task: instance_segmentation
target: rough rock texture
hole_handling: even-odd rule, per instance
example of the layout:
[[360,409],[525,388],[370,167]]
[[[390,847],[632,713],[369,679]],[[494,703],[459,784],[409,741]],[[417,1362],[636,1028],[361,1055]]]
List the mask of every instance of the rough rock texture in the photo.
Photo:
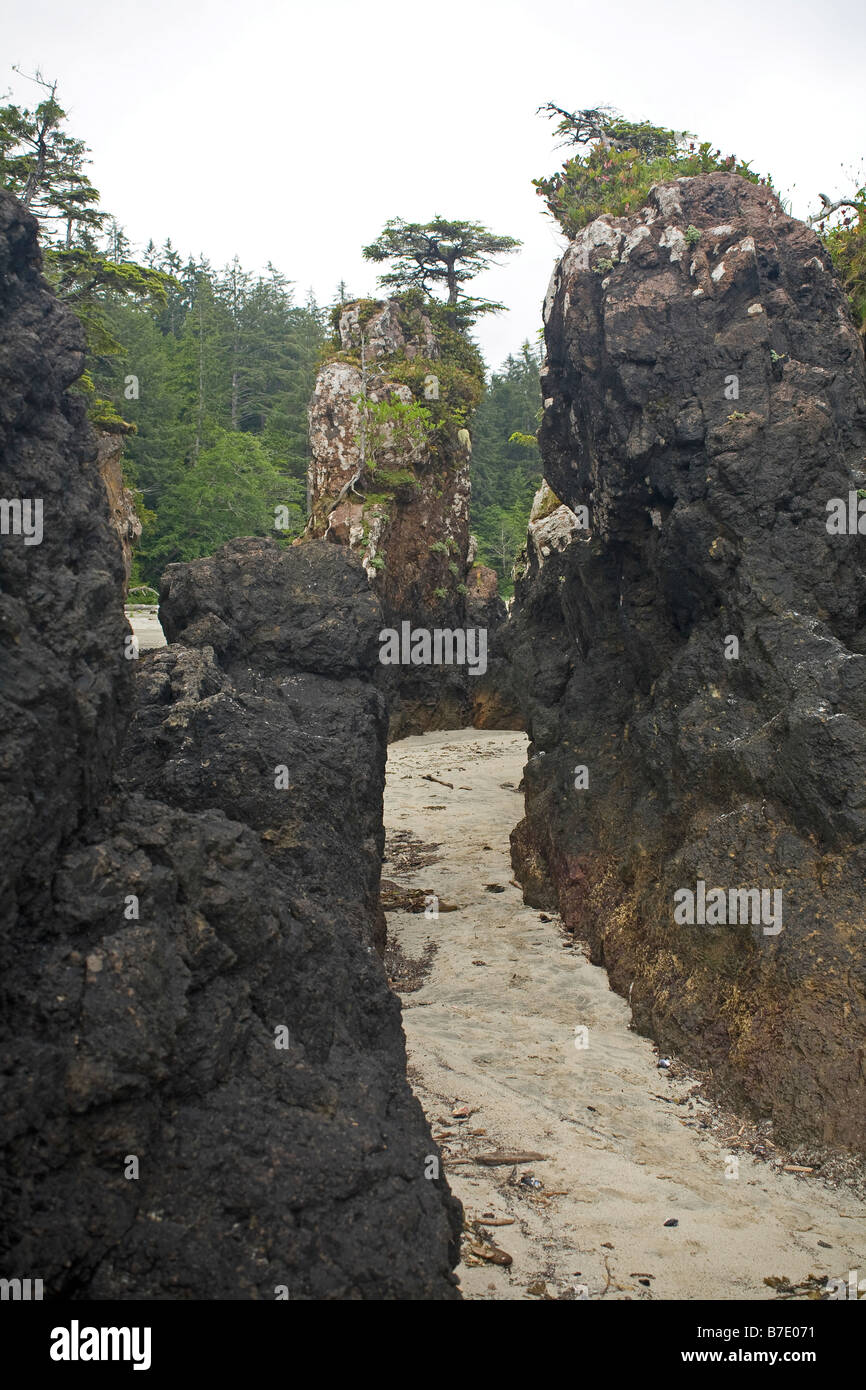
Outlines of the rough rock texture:
[[488,667],[485,675],[470,679],[468,693],[471,704],[470,717],[464,722],[478,728],[501,729],[520,729],[524,727],[511,667],[503,641],[507,610],[498,590],[498,577],[493,569],[475,562],[466,573],[465,622],[468,628],[485,628],[488,634]]
[[121,550],[125,574],[124,593],[128,590],[134,548],[141,536],[142,524],[137,512],[133,492],[124,486],[122,466],[123,444],[123,434],[103,431],[98,434],[98,466],[106,489],[111,517],[121,543]]
[[121,554],[113,532],[98,467],[96,442],[87,424],[82,399],[64,394],[84,366],[84,334],[76,319],[62,309],[41,279],[35,222],[14,199],[0,191],[0,496],[7,501],[42,502],[42,543],[28,545],[23,534],[0,535],[0,893],[0,922],[7,947],[23,929],[18,913],[37,918],[50,896],[51,877],[62,838],[72,833],[107,785],[126,723],[131,670],[124,656],[124,640],[129,630],[116,597],[123,578]]
[[[288,551],[272,540],[239,541],[195,565],[172,567],[165,579],[163,620],[175,644],[137,662],[124,659],[123,564],[90,434],[79,406],[62,392],[82,366],[81,335],[38,280],[34,222],[0,198],[2,494],[44,497],[46,525],[41,546],[3,537],[3,759],[2,1080],[0,1132],[0,1275],[43,1278],[46,1298],[272,1298],[452,1299],[460,1209],[443,1178],[424,1177],[437,1148],[408,1084],[400,1012],[374,947],[381,942],[377,900],[386,729],[383,697],[370,681],[381,617],[360,566],[347,552],[319,543]],[[139,693],[126,747],[119,755],[134,668]]]
[[[472,563],[469,518],[471,437],[444,409],[447,371],[440,363],[441,349],[428,317],[394,300],[347,305],[339,321],[341,355],[320,371],[310,409],[311,458],[309,480],[311,507],[309,534],[356,550],[382,606],[385,626],[398,630],[405,620],[415,628],[467,629],[482,618],[488,623],[488,673],[471,676],[465,666],[382,666],[378,678],[389,699],[391,739],[430,729],[466,726],[476,718],[487,727],[516,727],[520,722],[505,665],[496,649],[496,629],[504,619],[504,608],[489,592],[490,573]],[[439,425],[432,443],[411,438],[391,424],[365,420],[361,402],[365,395],[369,405],[421,405],[436,417]]]
[[[527,572],[517,589],[512,649],[532,741],[526,775],[526,818],[513,837],[514,860],[532,902],[558,903],[569,925],[586,937],[619,991],[629,994],[637,1025],[667,1049],[713,1068],[718,1086],[774,1121],[778,1135],[866,1147],[866,931],[862,887],[866,866],[866,590],[861,537],[827,534],[827,501],[863,486],[866,409],[863,350],[826,254],[814,232],[784,214],[772,193],[735,176],[709,175],[657,187],[640,213],[628,219],[601,218],[576,237],[554,273],[545,307],[547,350],[541,442],[546,479],[564,505],[589,509],[589,528],[546,556],[530,540]],[[710,888],[782,889],[782,931],[766,935],[763,925],[678,925],[674,918],[674,892]]]
[[137,708],[125,748],[125,785],[189,810],[216,808],[256,830],[267,851],[271,870],[285,875],[295,893],[316,897],[368,943],[384,949],[384,923],[378,916],[379,876],[384,840],[382,816],[386,722],[383,696],[368,679],[377,662],[381,611],[356,558],[321,542],[286,550],[277,541],[252,538],[226,544],[213,557],[168,567],[161,585],[160,618],[170,645],[141,666]]
[[524,578],[527,572],[537,575],[551,554],[563,552],[578,537],[577,533],[588,528],[582,527],[575,512],[568,506],[560,502],[544,479],[533,500],[528,523],[526,554],[518,561],[516,577]]

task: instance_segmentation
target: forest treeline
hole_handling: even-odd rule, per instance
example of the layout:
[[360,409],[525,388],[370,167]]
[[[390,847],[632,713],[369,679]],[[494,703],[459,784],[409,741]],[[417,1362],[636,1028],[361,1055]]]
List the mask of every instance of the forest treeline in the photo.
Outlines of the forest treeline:
[[[106,304],[106,323],[122,349],[95,358],[90,372],[105,428],[126,432],[124,465],[127,481],[136,491],[143,528],[133,582],[156,585],[167,563],[203,556],[234,535],[273,533],[276,505],[290,509],[286,539],[300,534],[306,522],[306,482],[309,457],[307,411],[319,366],[332,345],[332,319],[343,298],[321,308],[309,293],[302,305],[296,304],[292,285],[271,266],[265,276],[246,272],[237,260],[218,272],[201,259],[183,261],[169,242],[159,250],[148,246],[143,261],[169,276],[164,305],[117,301]],[[479,542],[479,558],[496,569],[506,593],[511,591],[511,567],[524,542],[530,505],[542,473],[535,435],[540,411],[540,349],[526,344],[497,371],[487,374],[486,391],[473,421],[472,525]]]
[[[136,581],[156,585],[167,563],[202,556],[236,535],[273,532],[276,505],[289,508],[288,540],[302,532],[306,519],[306,481],[309,456],[307,411],[319,365],[331,347],[334,311],[351,297],[341,285],[335,303],[319,307],[311,294],[298,306],[291,283],[271,266],[264,277],[245,271],[237,260],[217,272],[204,259],[182,259],[168,241],[160,250],[148,245],[142,260],[168,276],[164,305],[118,301],[106,305],[106,322],[122,350],[96,358],[90,371],[98,400],[111,404],[100,416],[105,428],[128,431],[124,449],[125,474],[138,495],[144,533],[136,555]],[[506,592],[510,591],[511,567],[524,542],[530,505],[541,476],[540,457],[533,437],[538,424],[540,349],[526,344],[497,371],[487,375],[487,389],[473,421],[472,524],[479,541],[479,559],[497,569]]]
[[[245,534],[274,534],[275,508],[283,508],[280,534],[287,542],[304,529],[309,452],[307,412],[318,368],[333,349],[335,310],[355,296],[340,282],[332,304],[318,305],[310,291],[300,303],[294,282],[270,264],[264,273],[248,270],[238,261],[217,269],[205,257],[182,254],[170,241],[135,249],[118,221],[105,210],[88,175],[88,147],[68,132],[56,84],[34,74],[38,100],[31,106],[0,106],[0,182],[39,219],[46,277],[85,325],[88,344],[86,371],[75,389],[84,394],[95,426],[124,436],[124,479],[133,492],[144,530],[134,560],[132,586],[156,586],[166,565],[211,553],[221,542]],[[507,593],[513,561],[522,544],[532,496],[541,475],[534,435],[539,414],[538,352],[527,345],[498,372],[487,374],[487,392],[473,421],[473,521],[479,540],[479,558],[497,568]],[[520,244],[475,224],[438,218],[423,227],[394,218],[365,253],[372,260],[390,260],[393,268],[381,277],[385,294],[444,286],[454,332],[467,335],[478,314],[503,307],[469,296],[464,284],[495,254]],[[420,273],[411,253],[433,232],[445,253]],[[508,442],[517,431],[529,436],[522,445]],[[410,253],[409,271],[402,270],[401,252]]]
[[[96,426],[125,435],[124,476],[136,495],[143,528],[132,583],[156,585],[166,564],[211,553],[219,544],[238,535],[274,533],[275,507],[288,509],[287,541],[305,527],[308,450],[307,410],[319,365],[333,351],[335,314],[353,295],[340,283],[331,304],[318,305],[310,292],[299,303],[294,283],[270,263],[264,273],[245,269],[238,260],[217,270],[202,256],[181,255],[169,240],[134,251],[119,223],[105,211],[87,174],[87,146],[68,132],[56,88],[37,72],[32,79],[40,98],[33,106],[0,106],[0,184],[16,195],[40,221],[47,279],[84,323],[88,342],[87,368],[79,385]],[[652,182],[698,172],[729,171],[758,180],[747,163],[687,134],[626,119],[606,107],[570,112],[551,103],[542,109],[570,153],[559,171],[534,183],[550,214],[568,237],[601,213],[627,214],[640,206]],[[472,423],[472,528],[479,540],[478,558],[498,570],[503,593],[511,592],[511,567],[523,545],[532,497],[542,477],[535,435],[540,417],[540,345],[526,342],[498,370],[485,372],[485,390]],[[391,266],[379,279],[385,294],[424,295],[449,333],[469,338],[477,316],[505,307],[470,295],[465,285],[500,254],[512,254],[520,243],[475,223],[437,217],[424,225],[392,218],[363,255]],[[866,192],[862,187],[834,204],[826,195],[813,221],[835,260],[861,331],[866,323]]]
[[245,271],[238,260],[218,271],[201,258],[183,260],[168,241],[159,251],[149,244],[142,260],[165,275],[165,302],[108,301],[105,318],[120,350],[94,358],[91,375],[97,399],[110,404],[99,417],[104,427],[125,432],[124,469],[129,483],[137,491],[143,531],[136,559],[136,579],[155,586],[166,564],[211,553],[220,543],[237,535],[273,533],[276,506],[289,508],[288,536],[299,534],[304,525],[308,450],[307,410],[327,329],[327,314],[309,294],[302,305],[296,304],[293,285],[271,265],[264,276]]

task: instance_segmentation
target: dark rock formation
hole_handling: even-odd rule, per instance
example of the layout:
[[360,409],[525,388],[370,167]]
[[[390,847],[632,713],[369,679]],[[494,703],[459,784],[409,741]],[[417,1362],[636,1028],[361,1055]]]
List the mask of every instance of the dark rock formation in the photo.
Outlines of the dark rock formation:
[[[861,889],[866,867],[866,587],[861,536],[828,534],[828,503],[865,485],[866,402],[863,351],[827,256],[814,232],[786,215],[768,190],[731,175],[710,175],[657,187],[640,213],[628,219],[600,218],[575,238],[555,271],[545,306],[547,349],[541,441],[546,477],[558,500],[589,517],[587,530],[547,518],[558,539],[530,538],[527,571],[518,588],[512,647],[532,741],[526,775],[526,819],[514,835],[514,859],[532,902],[555,902],[632,1003],[636,1024],[664,1047],[713,1069],[718,1086],[775,1121],[778,1135],[866,1147],[866,926]],[[782,924],[690,925],[674,920],[675,892],[713,888],[781,890]]]
[[[137,662],[125,659],[122,556],[82,409],[63,393],[83,364],[80,333],[39,280],[34,221],[0,197],[0,282],[6,334],[0,354],[3,495],[45,498],[43,544],[2,537],[3,801],[0,850],[5,873],[0,958],[2,962],[3,1107],[0,1128],[0,1274],[43,1279],[46,1298],[452,1299],[461,1208],[427,1159],[438,1154],[407,1079],[400,1011],[376,952],[381,939],[377,906],[386,727],[383,698],[371,682],[381,616],[359,564],[349,553],[320,543],[286,550],[275,541],[238,541],[208,560],[171,568],[165,579],[163,621],[177,643]],[[126,748],[118,753],[130,713],[132,670],[139,692]]]
[[382,805],[387,724],[383,697],[369,681],[377,663],[381,610],[356,557],[320,541],[287,550],[274,540],[248,539],[229,543],[210,558],[168,567],[161,585],[160,617],[170,644],[141,665],[138,705],[125,748],[125,785],[190,811],[215,808],[255,829],[267,852],[271,875],[279,871],[285,892],[316,899],[364,941],[384,949],[384,925],[378,914],[379,878],[384,841]]
[[[469,519],[471,437],[461,421],[468,416],[481,389],[468,361],[461,365],[445,358],[429,317],[419,309],[395,299],[359,302],[343,309],[339,324],[341,352],[320,371],[310,410],[310,534],[356,550],[383,609],[383,626],[399,632],[404,621],[413,628],[463,630],[485,624],[487,647],[486,671],[472,675],[467,664],[381,666],[377,679],[388,695],[391,739],[430,729],[467,726],[475,720],[485,727],[520,727],[520,718],[497,638],[506,612],[497,594],[495,573],[475,564]],[[416,405],[428,411],[436,430],[429,436],[376,415],[377,407],[407,408]]]
[[[94,438],[87,424],[83,400],[65,393],[84,368],[84,334],[77,320],[61,308],[41,278],[36,243],[36,223],[14,199],[0,192],[0,491],[4,503],[0,544],[0,745],[0,922],[6,951],[24,947],[23,918],[37,922],[50,903],[51,881],[61,841],[73,832],[107,786],[126,724],[132,666],[124,657],[124,641],[129,632],[117,595],[124,579],[121,556],[108,512]],[[29,543],[8,504],[25,504],[33,522],[41,513],[41,542]]]

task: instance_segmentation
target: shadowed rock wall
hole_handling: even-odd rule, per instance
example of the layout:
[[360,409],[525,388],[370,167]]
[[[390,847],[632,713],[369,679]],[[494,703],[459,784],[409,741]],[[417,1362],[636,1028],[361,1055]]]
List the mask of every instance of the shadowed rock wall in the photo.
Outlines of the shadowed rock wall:
[[[779,1135],[866,1147],[866,927],[861,889],[866,867],[866,578],[861,535],[829,534],[827,503],[866,486],[866,398],[863,351],[826,253],[814,232],[785,214],[770,191],[735,176],[709,175],[657,187],[635,217],[597,219],[572,242],[553,275],[545,306],[547,352],[541,441],[545,476],[557,500],[589,521],[579,530],[561,509],[535,525],[516,601],[512,651],[532,742],[526,776],[526,818],[514,835],[514,859],[532,901],[555,902],[631,1002],[637,1025],[668,1048],[713,1069],[719,1086],[775,1121]],[[691,926],[673,915],[700,882],[710,889],[781,890],[781,931],[765,921]]]
[[289,550],[270,540],[235,541],[209,559],[168,569],[161,615],[172,645],[132,661],[122,603],[125,566],[82,405],[64,393],[84,365],[81,332],[40,281],[35,222],[0,194],[0,491],[5,499],[44,499],[44,535],[37,545],[14,533],[1,538],[2,777],[2,1119],[0,1123],[0,1274],[43,1279],[46,1298],[350,1299],[458,1297],[452,1274],[462,1213],[443,1179],[424,1176],[438,1150],[408,1085],[400,1011],[376,952],[383,942],[378,897],[386,727],[384,699],[372,682],[381,614],[360,565],[348,552],[318,542]]

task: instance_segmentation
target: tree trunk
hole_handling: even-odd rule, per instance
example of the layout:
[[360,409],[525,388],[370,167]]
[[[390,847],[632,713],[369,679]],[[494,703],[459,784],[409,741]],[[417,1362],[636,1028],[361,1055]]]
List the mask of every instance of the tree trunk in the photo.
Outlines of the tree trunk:
[[446,270],[448,289],[448,306],[453,309],[456,308],[458,292],[458,286],[455,273],[454,261],[452,260],[446,262]]
[[448,289],[448,309],[449,315],[452,325],[456,324],[456,312],[458,296],[458,284],[455,272],[455,262],[453,258],[446,262],[446,273]]
[[39,184],[45,171],[46,153],[47,121],[39,131],[37,142],[37,158],[35,167],[32,169],[22,194],[21,200],[24,207],[29,210],[34,196],[38,190]]

